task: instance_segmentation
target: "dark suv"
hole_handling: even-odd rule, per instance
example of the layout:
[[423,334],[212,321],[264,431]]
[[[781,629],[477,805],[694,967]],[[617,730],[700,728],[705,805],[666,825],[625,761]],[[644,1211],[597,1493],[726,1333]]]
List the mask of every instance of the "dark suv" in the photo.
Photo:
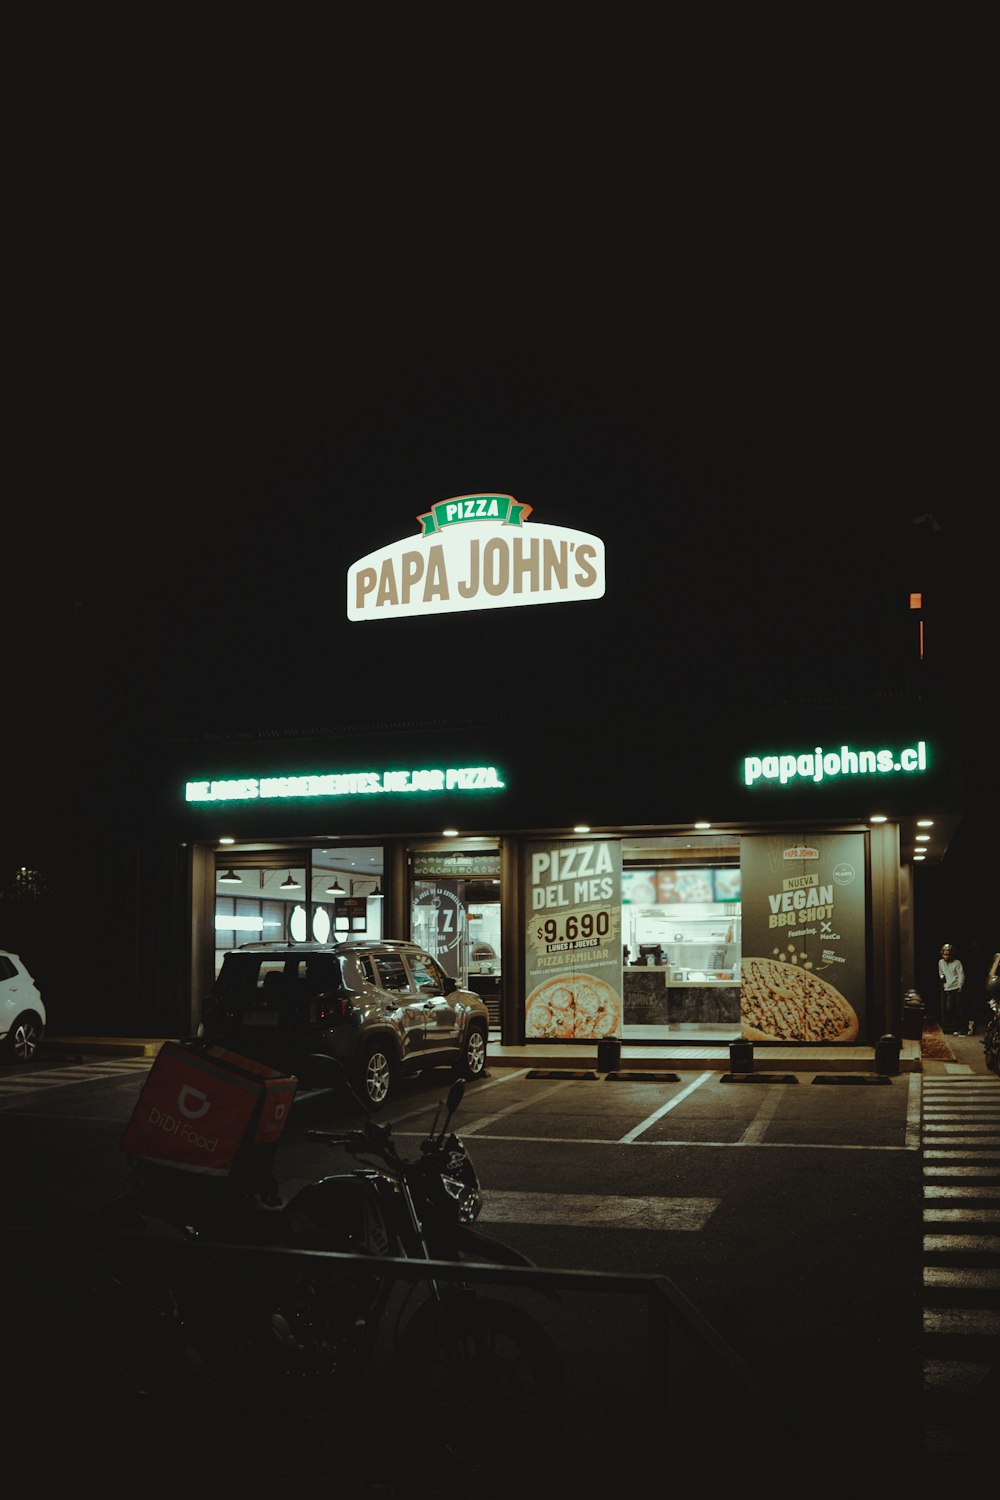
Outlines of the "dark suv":
[[296,1076],[306,1087],[331,1081],[308,1060],[313,1053],[332,1055],[342,1062],[356,1091],[376,1110],[386,1103],[398,1077],[445,1065],[459,1067],[467,1078],[478,1078],[485,1069],[489,1022],[487,1006],[476,994],[460,988],[434,958],[410,942],[397,940],[357,941],[327,944],[250,943],[227,953],[205,1009],[200,1033],[206,1040]]

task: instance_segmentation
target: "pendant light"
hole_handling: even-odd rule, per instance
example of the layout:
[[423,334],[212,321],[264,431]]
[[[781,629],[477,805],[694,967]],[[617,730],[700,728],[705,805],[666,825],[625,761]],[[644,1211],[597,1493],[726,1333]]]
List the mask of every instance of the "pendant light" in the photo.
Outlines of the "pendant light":
[[336,897],[346,895],[346,892],[335,875],[333,884],[326,889],[326,893]]
[[287,880],[281,883],[280,889],[285,890],[296,890],[301,888],[300,883],[293,879],[289,869]]
[[231,867],[226,873],[218,877],[220,883],[242,883],[242,877],[237,874]]

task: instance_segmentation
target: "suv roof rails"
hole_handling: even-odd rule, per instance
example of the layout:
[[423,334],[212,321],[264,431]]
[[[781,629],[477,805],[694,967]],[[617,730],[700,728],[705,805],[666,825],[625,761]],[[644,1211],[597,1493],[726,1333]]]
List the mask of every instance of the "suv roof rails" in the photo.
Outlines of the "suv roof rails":
[[248,949],[269,950],[286,952],[293,951],[327,951],[335,949],[342,945],[335,941],[323,943],[316,941],[311,941],[299,943],[293,942],[281,942],[273,941],[253,941],[239,945],[237,951]]
[[415,947],[419,949],[421,945],[414,940],[383,938],[370,938],[358,937],[344,940],[337,945],[343,947],[363,946],[368,947],[402,948],[409,949]]
[[420,946],[411,940],[357,936],[357,937],[325,942],[311,941],[296,942],[292,941],[252,941],[239,945],[237,950],[229,951],[264,950],[280,952],[324,952],[353,947],[374,947],[407,949]]
[[332,940],[325,943],[314,941],[293,942],[267,941],[252,941],[239,945],[235,951],[253,950],[279,952],[331,952],[337,950],[364,947],[368,948],[407,949],[421,946],[411,940],[387,938],[368,938],[360,936],[341,940]]

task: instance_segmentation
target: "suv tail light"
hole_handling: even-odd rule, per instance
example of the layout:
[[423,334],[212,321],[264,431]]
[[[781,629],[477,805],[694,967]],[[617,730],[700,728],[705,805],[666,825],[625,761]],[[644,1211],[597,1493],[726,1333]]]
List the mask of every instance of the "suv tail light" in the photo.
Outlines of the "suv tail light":
[[342,997],[332,1000],[325,1000],[317,1003],[316,1008],[315,1021],[322,1023],[328,1023],[340,1021],[346,1018],[351,1011],[352,1003],[349,997]]

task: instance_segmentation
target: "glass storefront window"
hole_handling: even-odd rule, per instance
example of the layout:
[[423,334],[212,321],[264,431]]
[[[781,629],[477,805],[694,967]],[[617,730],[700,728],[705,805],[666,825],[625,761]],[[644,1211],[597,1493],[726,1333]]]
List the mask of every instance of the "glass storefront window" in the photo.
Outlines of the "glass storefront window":
[[742,947],[741,893],[738,837],[728,835],[692,843],[689,837],[648,837],[625,842],[622,884],[623,1038],[650,1041],[661,1037],[715,1040],[719,1035],[731,1036],[740,1019],[740,966]]
[[382,936],[382,901],[383,849],[379,845],[356,848],[257,851],[233,849],[216,852],[215,943],[215,970],[218,974],[225,951],[249,942],[326,942],[351,935]]

